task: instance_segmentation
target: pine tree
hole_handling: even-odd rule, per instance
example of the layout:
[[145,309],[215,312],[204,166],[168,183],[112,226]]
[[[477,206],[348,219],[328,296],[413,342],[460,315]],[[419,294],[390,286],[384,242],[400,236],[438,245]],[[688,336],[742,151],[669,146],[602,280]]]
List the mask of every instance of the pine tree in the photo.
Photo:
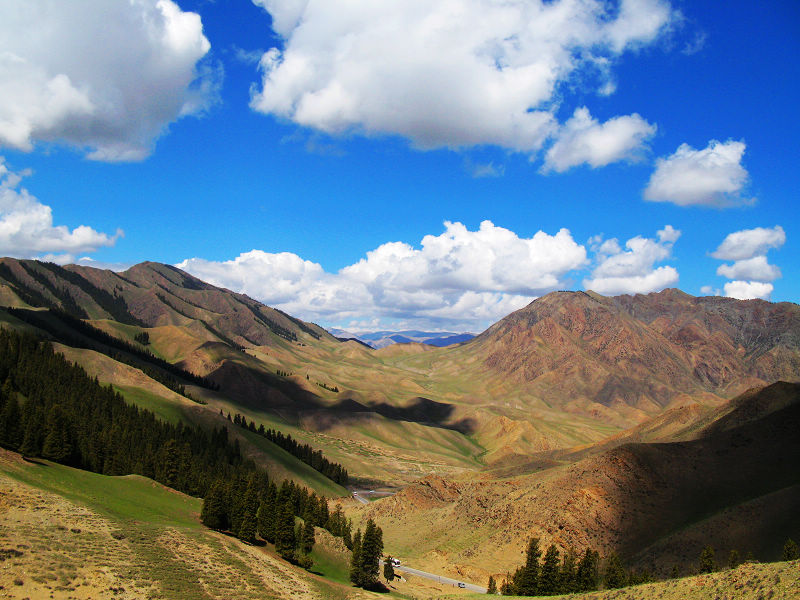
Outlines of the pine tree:
[[22,433],[19,428],[21,414],[17,398],[15,393],[11,392],[7,397],[3,410],[0,413],[0,445],[16,450],[22,442]]
[[487,594],[492,595],[498,594],[497,593],[497,586],[494,578],[491,574],[488,579],[487,588]]
[[243,501],[242,508],[241,520],[237,534],[240,539],[250,543],[254,542],[257,529],[257,512],[259,503],[258,496],[258,481],[255,474],[251,474],[248,479]]
[[512,581],[507,577],[503,582],[500,587],[500,591],[501,595],[506,596],[510,596],[514,595],[514,590]]
[[574,552],[570,547],[564,555],[559,576],[559,593],[565,594],[577,591],[576,557]]
[[699,568],[698,566],[699,573],[712,573],[715,569],[715,553],[713,547],[707,544],[702,551],[699,558]]
[[315,543],[315,529],[313,523],[309,520],[304,522],[301,534],[300,547],[303,553],[308,554],[311,552]]
[[201,520],[204,525],[212,529],[221,530],[225,530],[229,526],[227,513],[226,509],[228,502],[225,484],[223,480],[217,480],[211,486],[204,500],[201,512]]
[[618,555],[614,552],[606,560],[606,565],[604,577],[605,586],[609,589],[613,589],[626,586],[628,582],[628,577],[621,560]]
[[538,592],[541,595],[555,595],[559,590],[559,553],[555,545],[551,544],[546,551],[540,574]]
[[728,568],[732,569],[736,568],[740,563],[740,559],[739,552],[735,549],[730,551],[728,558]]
[[512,578],[512,588],[514,594],[531,596],[538,594],[539,576],[539,559],[541,555],[538,538],[530,538],[526,554],[526,561],[525,565],[517,569]]
[[387,582],[393,581],[395,577],[394,567],[392,563],[393,557],[389,556],[384,560],[384,564],[383,575]]
[[34,402],[27,402],[24,408],[23,412],[24,432],[19,450],[22,455],[31,457],[40,456],[42,448],[44,431],[42,414]]
[[352,538],[352,549],[350,572],[350,581],[357,586],[362,586],[361,554],[361,532],[359,528]]
[[47,420],[47,432],[42,449],[42,454],[44,457],[57,462],[63,462],[72,454],[72,446],[69,434],[69,427],[65,413],[59,404],[55,404],[49,410]]
[[256,520],[254,515],[248,511],[243,515],[237,536],[240,539],[248,543],[252,543],[255,541],[256,527]]
[[294,513],[292,505],[290,501],[277,505],[277,518],[275,534],[275,551],[282,557],[287,560],[292,560],[294,557],[294,552],[296,544],[295,535],[295,522]]
[[271,543],[275,543],[276,515],[276,505],[277,489],[274,483],[269,482],[266,493],[262,499],[257,514],[257,526],[259,535],[265,540]]
[[782,560],[787,561],[797,560],[800,556],[800,551],[797,544],[790,538],[788,538],[783,547]]
[[578,565],[577,576],[577,583],[578,591],[591,591],[597,589],[598,585],[599,575],[598,571],[599,557],[598,553],[588,547]]
[[383,551],[382,530],[369,518],[361,542],[360,560],[361,578],[361,587],[368,588],[374,587],[378,583],[379,573],[379,561]]

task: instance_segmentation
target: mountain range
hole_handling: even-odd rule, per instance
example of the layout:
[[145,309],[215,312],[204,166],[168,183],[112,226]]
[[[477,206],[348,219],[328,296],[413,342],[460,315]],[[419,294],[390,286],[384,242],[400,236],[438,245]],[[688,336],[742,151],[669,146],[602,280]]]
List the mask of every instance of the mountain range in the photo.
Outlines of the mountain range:
[[462,333],[446,332],[428,332],[415,330],[383,331],[353,333],[338,329],[329,329],[330,332],[338,338],[343,340],[354,339],[361,341],[373,348],[379,349],[397,343],[420,343],[438,347],[443,347],[464,342],[474,338],[475,334],[467,332]]
[[[531,534],[559,547],[619,552],[633,564],[662,572],[677,564],[687,566],[705,542],[773,559],[778,538],[788,533],[800,538],[798,410],[800,398],[800,307],[793,303],[692,296],[674,289],[646,295],[606,297],[590,292],[552,292],[504,318],[476,336],[453,343],[452,334],[423,332],[379,332],[354,340],[266,306],[248,296],[210,285],[172,266],[145,262],[122,272],[7,258],[0,259],[0,323],[50,338],[58,351],[134,403],[154,411],[159,418],[209,428],[228,423],[228,413],[281,431],[347,468],[353,484],[397,493],[364,507],[352,502],[345,509],[357,524],[372,516],[383,528],[393,553],[475,581],[511,569]],[[348,491],[261,437],[234,427],[229,433],[247,455],[275,476],[287,477],[329,497],[348,497]]]

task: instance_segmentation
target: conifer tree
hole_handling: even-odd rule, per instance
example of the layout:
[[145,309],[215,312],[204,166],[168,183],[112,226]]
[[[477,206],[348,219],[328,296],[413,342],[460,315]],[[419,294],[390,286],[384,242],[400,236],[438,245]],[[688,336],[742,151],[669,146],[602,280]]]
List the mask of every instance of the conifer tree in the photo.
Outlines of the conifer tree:
[[712,573],[715,569],[715,553],[713,547],[709,545],[706,545],[701,552],[699,559],[699,565],[698,569],[700,573]]
[[277,505],[277,518],[275,534],[275,551],[282,557],[287,560],[292,560],[294,557],[294,552],[296,544],[295,535],[295,525],[294,512],[290,502],[285,502]]
[[248,511],[243,515],[237,536],[240,539],[248,543],[252,543],[255,541],[256,527],[256,520],[254,515]]
[[551,544],[546,551],[541,569],[538,588],[538,593],[542,595],[553,595],[557,593],[559,588],[559,553],[555,545]]
[[490,575],[488,580],[487,587],[487,594],[492,595],[498,594],[497,593],[497,585],[493,576],[491,575]]
[[577,591],[576,557],[574,552],[570,547],[564,555],[559,577],[559,593],[565,594]]
[[513,594],[530,596],[538,594],[539,576],[539,559],[541,555],[538,538],[530,538],[526,554],[526,563],[515,572],[512,581]]
[[69,427],[66,416],[62,408],[59,404],[54,404],[48,413],[47,422],[47,432],[42,449],[42,454],[44,457],[57,462],[63,462],[69,457],[72,452],[72,446],[69,434]]
[[738,550],[734,549],[730,551],[728,558],[728,568],[732,569],[736,568],[740,563],[740,558]]
[[369,518],[361,541],[360,558],[361,582],[360,587],[369,588],[373,587],[377,584],[379,576],[379,561],[383,551],[382,530]]
[[599,561],[599,554],[590,548],[587,548],[578,566],[577,575],[577,583],[578,591],[589,591],[597,589],[599,577],[598,569]]
[[41,455],[44,433],[44,425],[41,412],[34,402],[27,402],[23,411],[23,415],[24,431],[19,451],[24,456],[34,457]]
[[269,482],[266,492],[260,504],[257,514],[257,525],[259,535],[265,540],[271,543],[275,543],[276,515],[276,507],[277,489],[274,483]]
[[621,560],[617,554],[614,551],[606,560],[606,564],[604,576],[604,581],[606,588],[613,589],[626,586],[628,582],[628,577]]
[[226,508],[228,501],[224,481],[220,479],[215,481],[211,486],[204,500],[201,512],[201,520],[204,525],[212,529],[220,530],[224,530],[229,526],[227,518],[227,513]]
[[782,558],[783,561],[788,561],[797,560],[800,556],[800,551],[797,544],[790,538],[786,540],[786,541],[783,547]]
[[393,558],[389,555],[384,561],[383,575],[387,582],[393,581],[395,577],[394,566],[392,563]]
[[303,553],[308,554],[311,552],[315,543],[315,528],[313,524],[310,520],[305,520],[301,534],[300,544],[300,548]]
[[361,555],[361,532],[359,528],[352,538],[351,547],[352,553],[351,557],[350,574],[350,580],[355,586],[362,586]]
[[15,450],[21,445],[22,437],[19,427],[21,414],[16,394],[12,392],[8,395],[3,409],[0,413],[0,445]]

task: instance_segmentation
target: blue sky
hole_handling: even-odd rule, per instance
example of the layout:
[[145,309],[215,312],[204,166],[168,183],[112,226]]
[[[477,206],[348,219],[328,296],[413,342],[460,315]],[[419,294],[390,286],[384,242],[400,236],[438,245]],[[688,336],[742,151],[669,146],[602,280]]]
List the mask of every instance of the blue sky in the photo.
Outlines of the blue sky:
[[645,293],[676,286],[693,295],[714,294],[797,302],[798,282],[797,164],[800,7],[796,2],[566,1],[462,2],[291,0],[147,0],[140,3],[87,1],[68,7],[32,0],[10,0],[0,10],[0,254],[117,267],[148,260],[177,264],[201,277],[324,325],[358,329],[411,327],[476,331],[553,289],[594,289],[606,294]]

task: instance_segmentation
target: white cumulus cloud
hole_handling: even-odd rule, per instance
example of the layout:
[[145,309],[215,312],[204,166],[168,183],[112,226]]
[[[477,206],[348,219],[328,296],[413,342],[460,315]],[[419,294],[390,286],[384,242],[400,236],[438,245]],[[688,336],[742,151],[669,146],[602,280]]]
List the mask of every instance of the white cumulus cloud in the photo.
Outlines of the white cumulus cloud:
[[527,304],[537,295],[565,287],[567,273],[586,265],[586,249],[574,240],[565,228],[552,235],[540,231],[527,239],[485,220],[477,231],[471,231],[462,224],[446,222],[443,234],[424,236],[419,249],[402,242],[388,242],[368,252],[364,258],[336,273],[325,272],[320,265],[289,253],[273,254],[254,250],[229,261],[217,262],[196,258],[186,260],[176,265],[207,281],[244,293],[303,318],[341,324],[348,319],[374,319],[411,320],[429,325],[453,324],[465,327],[480,328]]
[[718,275],[734,280],[739,279],[744,279],[763,282],[772,281],[781,277],[781,270],[776,266],[768,263],[766,256],[761,255],[750,258],[737,261],[731,265],[727,264],[720,265],[717,270]]
[[659,158],[656,162],[656,167],[644,192],[645,200],[660,202],[670,202],[681,206],[702,205],[717,207],[724,207],[751,202],[744,194],[749,180],[749,174],[741,163],[746,147],[744,142],[736,141],[720,142],[713,139],[705,149],[697,150],[686,144],[679,146],[675,153],[666,158]]
[[769,300],[774,287],[771,283],[748,281],[735,280],[724,284],[724,290],[725,296],[742,300],[753,299],[758,299]]
[[202,111],[215,96],[219,75],[216,69],[197,63],[209,52],[210,44],[204,36],[199,15],[182,11],[172,0],[142,0],[130,1],[84,0],[72,2],[54,2],[46,0],[3,0],[0,7],[0,145],[28,151],[38,142],[56,142],[87,150],[90,158],[109,161],[139,160],[149,155],[156,140],[170,123],[182,116]]
[[563,172],[575,166],[587,164],[594,168],[604,166],[622,160],[634,161],[639,159],[643,153],[647,140],[655,134],[656,126],[650,124],[637,114],[612,118],[602,124],[593,118],[586,106],[575,110],[574,114],[560,129],[556,136],[556,142],[547,150],[542,172],[550,171]]
[[675,14],[666,0],[623,0],[609,3],[598,0],[466,0],[455,2],[448,0],[252,0],[273,15],[273,28],[284,40],[284,47],[269,49],[259,61],[263,79],[251,98],[252,109],[330,134],[400,135],[420,148],[460,148],[478,145],[494,145],[520,152],[535,153],[556,130],[554,114],[558,88],[578,74],[589,73],[600,76],[599,91],[613,89],[609,64],[624,51],[651,43],[673,23]]
[[741,299],[758,298],[769,300],[774,287],[770,282],[781,277],[781,270],[776,266],[769,263],[766,255],[772,249],[779,249],[786,241],[785,232],[781,226],[777,225],[772,228],[759,227],[737,231],[727,235],[721,244],[710,256],[722,260],[733,260],[733,264],[723,264],[718,267],[716,273],[731,280],[723,285],[725,296]]
[[4,159],[0,156],[0,255],[22,258],[33,258],[43,254],[42,258],[62,263],[73,262],[74,254],[95,252],[100,247],[113,246],[122,233],[120,229],[113,236],[96,231],[90,227],[82,225],[71,230],[63,225],[53,226],[52,208],[41,203],[24,188],[20,187],[21,180],[28,172],[11,172],[6,165]]
[[671,256],[672,245],[680,237],[680,232],[669,225],[659,231],[656,239],[639,236],[627,240],[624,250],[615,239],[607,240],[598,246],[595,239],[595,245],[598,264],[593,270],[589,278],[584,279],[584,287],[606,295],[621,294],[648,293],[661,290],[677,283],[680,275],[673,266],[654,266]]
[[711,255],[715,258],[722,260],[742,260],[765,254],[771,249],[781,247],[786,241],[785,231],[779,224],[772,228],[764,228],[760,227],[742,230],[729,234]]

